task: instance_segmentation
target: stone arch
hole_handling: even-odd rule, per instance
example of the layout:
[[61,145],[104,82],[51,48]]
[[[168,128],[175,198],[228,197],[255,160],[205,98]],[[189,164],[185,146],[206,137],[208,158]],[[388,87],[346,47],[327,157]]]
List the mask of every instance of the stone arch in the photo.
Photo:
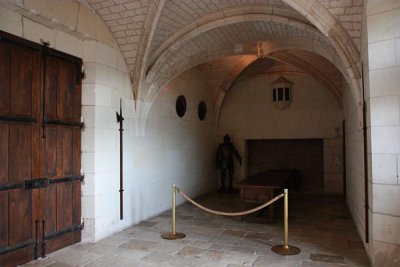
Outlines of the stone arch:
[[[153,95],[158,93],[158,89],[163,87],[172,79],[181,73],[200,64],[220,57],[238,55],[249,55],[258,56],[258,49],[260,44],[244,44],[239,49],[237,46],[223,47],[210,51],[206,51],[200,54],[195,55],[185,59],[185,61],[178,64],[179,68],[172,69],[170,68],[165,71],[158,69],[154,73],[153,79],[147,83],[150,86],[145,99],[153,98]],[[282,40],[271,42],[261,42],[263,53],[263,55],[283,50],[292,49],[301,49],[316,53],[322,56],[335,65],[348,80],[350,83],[350,78],[346,74],[346,70],[343,65],[340,64],[340,59],[333,54],[333,48],[326,46],[321,42],[313,41],[307,38],[294,38],[290,39]]]
[[[316,28],[304,21],[299,20],[297,17],[288,17],[288,15],[294,16],[296,15],[287,11],[283,12],[278,8],[273,15],[271,9],[257,11],[259,13],[250,13],[236,14],[235,12],[244,11],[241,9],[231,11],[230,16],[223,15],[223,17],[218,17],[212,16],[213,20],[207,19],[203,19],[208,22],[198,25],[196,22],[188,26],[176,34],[167,41],[168,47],[161,46],[156,52],[157,58],[155,62],[151,65],[147,71],[148,74],[146,78],[147,82],[152,80],[152,75],[159,72],[159,70],[169,59],[169,51],[174,51],[179,49],[179,46],[191,39],[195,38],[203,33],[216,28],[229,25],[243,22],[270,21],[289,25],[304,31],[313,33],[317,36],[324,38],[320,32]],[[280,15],[280,13],[284,14],[286,15]],[[280,12],[276,11],[280,10]]]
[[271,7],[260,5],[254,5],[256,6],[249,7],[245,10],[240,7],[231,8],[212,13],[205,17],[195,21],[174,34],[158,48],[150,58],[149,62],[155,62],[157,58],[161,56],[165,51],[172,47],[184,42],[186,39],[194,37],[201,33],[220,26],[244,21],[261,20],[266,20],[290,24],[291,25],[296,25],[300,28],[306,29],[310,31],[318,32],[318,30],[311,25],[305,20],[300,17],[296,12],[278,7]]
[[[281,0],[305,17],[311,24],[301,20],[298,16],[294,17],[290,17],[292,14],[286,10],[277,15],[269,13],[265,9],[256,14],[244,10],[242,14],[235,14],[234,12],[228,15],[222,11],[222,18],[217,15],[211,22],[203,18],[204,23],[199,26],[199,22],[192,24],[173,36],[171,43],[167,41],[165,45],[159,49],[164,50],[148,69],[146,78],[140,91],[141,95],[139,101],[143,103],[146,109],[138,112],[146,119],[150,109],[152,101],[155,99],[158,90],[170,80],[189,68],[217,57],[242,54],[255,55],[250,47],[249,51],[244,50],[237,52],[233,47],[211,51],[207,51],[202,55],[191,56],[185,59],[177,70],[168,70],[168,74],[160,74],[159,70],[162,68],[162,63],[167,61],[169,56],[167,52],[170,50],[175,51],[185,41],[193,38],[208,30],[237,22],[261,20],[273,21],[286,24],[308,31],[321,34],[329,40],[338,56],[339,60],[333,59],[319,50],[325,46],[315,47],[309,51],[315,52],[325,57],[337,66],[350,85],[353,97],[359,108],[361,104],[360,81],[360,58],[359,53],[354,43],[339,21],[325,8],[316,0]],[[300,49],[299,47],[293,46],[288,48]],[[276,7],[271,9],[280,10]]]
[[[168,73],[159,73],[156,79],[149,83],[145,83],[147,94],[144,100],[137,99],[138,118],[137,123],[138,134],[142,136],[145,134],[146,119],[150,111],[151,107],[157,96],[160,88],[164,87],[167,83],[180,74],[198,65],[217,58],[238,55],[246,55],[250,58],[256,58],[258,55],[260,43],[258,44],[243,44],[240,50],[236,46],[226,47],[221,47],[212,51],[208,51],[188,58],[181,64],[176,64],[181,67],[174,69],[170,69]],[[273,42],[262,42],[261,44],[263,48],[264,55],[283,50],[294,49],[301,49],[316,53],[322,56],[334,64],[345,77],[346,73],[344,67],[340,64],[340,60],[332,53],[332,47],[326,46],[316,41],[312,41],[307,38],[294,38],[290,40],[281,40]],[[224,94],[221,94],[216,103],[217,107],[223,100]],[[319,50],[315,48],[319,46]]]

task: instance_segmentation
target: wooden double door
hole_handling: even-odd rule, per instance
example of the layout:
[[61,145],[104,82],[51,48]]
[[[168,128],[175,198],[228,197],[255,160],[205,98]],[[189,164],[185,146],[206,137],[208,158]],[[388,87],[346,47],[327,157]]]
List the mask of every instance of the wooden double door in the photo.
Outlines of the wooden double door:
[[80,165],[81,159],[81,59],[68,55],[5,33],[0,31],[0,266],[14,266],[45,255],[66,246],[80,241],[83,227],[81,220],[81,182],[83,178]]

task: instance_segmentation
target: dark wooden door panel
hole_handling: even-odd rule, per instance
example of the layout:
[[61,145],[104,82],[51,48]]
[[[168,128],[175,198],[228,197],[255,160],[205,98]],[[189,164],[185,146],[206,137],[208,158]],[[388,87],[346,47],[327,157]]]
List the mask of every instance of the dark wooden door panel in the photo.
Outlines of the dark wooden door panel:
[[19,49],[13,49],[11,52],[11,69],[10,92],[10,113],[20,115],[32,115],[32,93],[33,71],[33,56],[32,54]]
[[72,184],[73,188],[72,195],[73,193],[72,198],[73,202],[72,203],[72,210],[73,214],[72,215],[73,225],[77,225],[81,224],[81,182],[79,181],[74,181]]
[[81,172],[81,129],[77,127],[75,127],[72,129],[73,133],[73,149],[72,153],[73,167],[73,174],[75,175],[79,175]]
[[9,148],[9,126],[6,124],[0,124],[0,183],[4,183],[8,182],[8,160],[9,152],[8,154]]
[[31,137],[32,139],[31,126],[29,125],[10,125],[10,132],[9,145],[11,149],[9,149],[9,175],[8,182],[14,182],[26,180],[31,178]]
[[0,215],[0,247],[4,247],[8,245],[8,192],[0,192],[0,211],[2,215],[1,217]]
[[48,240],[46,244],[48,253],[50,253],[56,251],[65,247],[69,245],[71,245],[80,241],[81,239],[81,232],[79,231],[74,231],[76,232],[71,232],[61,236],[59,238]]
[[12,246],[27,240],[32,239],[32,231],[31,233],[32,225],[32,218],[31,199],[31,195],[32,191],[28,190],[21,189],[9,192],[9,246]]
[[10,64],[11,60],[10,53],[10,49],[7,49],[6,45],[4,44],[0,44],[0,97],[0,112],[3,113],[8,113],[9,109],[9,95],[10,75]]
[[57,128],[55,127],[46,127],[45,130],[45,134],[46,138],[44,140],[45,145],[44,146],[44,157],[43,168],[44,168],[43,172],[45,176],[49,178],[56,177],[57,173],[56,171],[57,161]]
[[45,231],[46,235],[57,231],[57,216],[56,218],[57,212],[57,186],[58,185],[54,184],[49,186],[45,189],[44,195],[45,194],[46,205],[45,214],[46,222],[46,226]]
[[80,119],[76,117],[76,95],[75,97],[76,91],[76,66],[73,64],[68,62],[58,61],[58,71],[59,69],[58,83],[59,89],[58,94],[57,113],[59,119],[71,121],[78,120]]
[[45,110],[45,117],[53,119],[57,119],[57,106],[58,84],[58,61],[55,59],[50,57],[46,57],[45,60],[46,73],[45,84],[44,98]]
[[57,127],[57,155],[60,160],[59,162],[60,166],[60,170],[59,175],[62,176],[72,175],[73,173],[73,128],[71,127]]
[[[81,105],[81,93],[80,76],[77,72],[81,65],[81,60],[48,48],[41,48],[37,45],[0,31],[0,191],[0,266],[14,266],[29,261],[34,257],[33,250],[34,246],[40,249],[43,237],[48,248],[47,253],[80,241],[81,205],[81,183],[75,177],[80,175],[81,147],[81,131],[80,127]],[[36,228],[34,224],[38,221],[38,247],[34,242]],[[40,230],[45,226],[45,234]],[[46,186],[38,189],[37,185]]]
[[57,185],[57,230],[59,231],[72,226],[72,212],[73,198],[72,191],[73,193],[72,187],[72,183],[63,183]]
[[31,244],[30,246],[23,248],[19,250],[2,255],[0,255],[0,259],[1,267],[14,267],[27,262],[29,259],[33,259],[33,255],[32,250],[33,252],[33,247]]

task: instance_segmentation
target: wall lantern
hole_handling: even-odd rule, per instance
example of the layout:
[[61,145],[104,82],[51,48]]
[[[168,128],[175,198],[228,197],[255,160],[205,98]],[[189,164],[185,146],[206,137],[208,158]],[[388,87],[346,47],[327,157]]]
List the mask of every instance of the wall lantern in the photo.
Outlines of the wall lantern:
[[293,84],[292,82],[281,76],[280,76],[272,83],[271,84],[273,91],[272,99],[273,101],[273,105],[276,109],[280,110],[284,110],[289,107],[292,100],[291,91]]

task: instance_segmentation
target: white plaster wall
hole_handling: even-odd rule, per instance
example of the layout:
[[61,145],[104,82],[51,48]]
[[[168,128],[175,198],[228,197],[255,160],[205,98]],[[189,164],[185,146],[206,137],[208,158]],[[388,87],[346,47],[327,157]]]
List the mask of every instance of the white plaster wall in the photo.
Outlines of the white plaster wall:
[[[245,145],[245,139],[286,139],[319,138],[324,139],[324,155],[326,159],[324,163],[326,171],[324,175],[325,185],[324,192],[329,193],[342,193],[341,141],[342,113],[335,100],[328,90],[312,77],[304,73],[296,72],[285,72],[283,73],[258,75],[241,81],[231,88],[226,95],[221,110],[217,132],[219,140],[227,133],[231,135],[234,143],[242,155],[246,156]],[[280,74],[293,82],[292,97],[293,101],[288,109],[281,111],[274,109],[272,103],[272,93],[271,84]],[[245,178],[246,163],[235,172],[235,181]]]
[[[214,156],[215,150],[214,113],[212,105],[213,96],[207,88],[206,78],[198,71],[193,69],[180,75],[169,83],[166,87],[161,90],[151,108],[147,123],[145,137],[139,138],[140,148],[135,165],[139,168],[144,169],[144,179],[147,190],[154,185],[158,188],[147,193],[152,201],[157,203],[157,213],[170,207],[171,195],[171,186],[174,182],[192,196],[207,192],[216,185],[215,175]],[[183,117],[177,117],[175,106],[176,100],[179,95],[185,95],[187,104],[187,111]],[[204,121],[200,121],[197,112],[199,101],[205,101],[207,105],[207,113]],[[180,197],[177,202],[182,203]]]

